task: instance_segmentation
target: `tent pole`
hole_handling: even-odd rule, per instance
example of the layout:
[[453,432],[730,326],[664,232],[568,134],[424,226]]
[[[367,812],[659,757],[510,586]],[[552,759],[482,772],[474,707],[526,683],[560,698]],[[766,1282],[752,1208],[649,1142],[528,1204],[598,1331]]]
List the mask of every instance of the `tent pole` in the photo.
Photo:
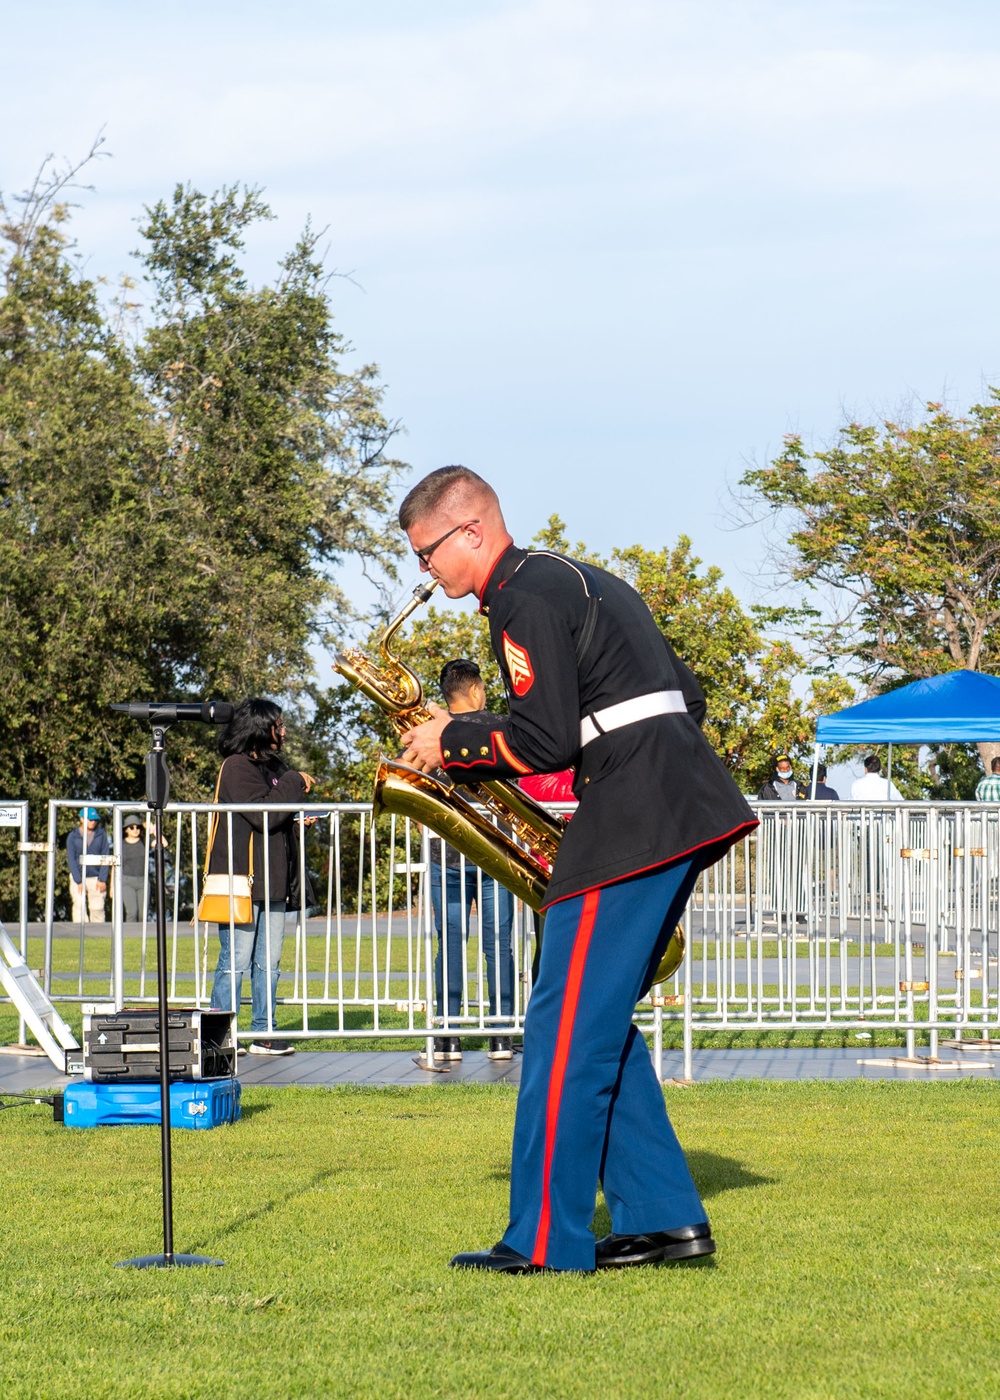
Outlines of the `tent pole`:
[[892,742],[888,742],[888,754],[887,765],[888,769],[887,780],[887,797],[891,796],[892,784]]
[[814,754],[812,770],[812,782],[810,795],[812,800],[816,800],[816,789],[818,776],[819,754],[820,745],[818,739],[814,746]]

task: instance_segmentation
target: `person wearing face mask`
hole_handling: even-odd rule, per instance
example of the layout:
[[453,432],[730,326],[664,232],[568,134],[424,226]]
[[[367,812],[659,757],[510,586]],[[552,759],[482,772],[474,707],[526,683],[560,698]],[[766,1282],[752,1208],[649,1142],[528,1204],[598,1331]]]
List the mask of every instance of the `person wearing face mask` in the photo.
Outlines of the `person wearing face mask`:
[[[264,812],[247,810],[232,813],[231,868],[228,814],[220,813],[209,860],[209,874],[248,875],[252,842],[252,897],[254,916],[252,924],[219,925],[220,954],[212,988],[211,1007],[226,1011],[239,1010],[243,975],[250,973],[252,1006],[250,1054],[287,1055],[295,1050],[289,1042],[274,1038],[274,1011],[286,910],[306,908],[312,892],[299,889],[298,833],[293,812],[268,814],[266,843]],[[241,702],[218,740],[222,760],[216,801],[220,803],[301,803],[315,781],[309,774],[291,769],[280,757],[286,734],[280,706],[265,698],[250,698]]]
[[774,776],[762,785],[757,794],[759,800],[772,801],[787,801],[808,800],[809,790],[807,785],[795,779],[791,759],[787,755],[781,754],[776,757]]

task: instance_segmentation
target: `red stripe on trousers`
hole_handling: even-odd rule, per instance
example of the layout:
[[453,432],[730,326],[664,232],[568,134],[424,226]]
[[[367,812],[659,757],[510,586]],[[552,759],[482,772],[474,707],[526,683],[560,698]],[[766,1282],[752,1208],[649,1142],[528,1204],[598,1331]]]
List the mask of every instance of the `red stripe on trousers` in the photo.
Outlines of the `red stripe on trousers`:
[[551,1217],[550,1179],[561,1098],[586,959],[600,901],[600,889],[585,894],[580,920],[571,955],[550,1080],[546,1114],[546,1134],[542,1184],[542,1198],[538,1229],[532,1259],[535,1264],[544,1265]]

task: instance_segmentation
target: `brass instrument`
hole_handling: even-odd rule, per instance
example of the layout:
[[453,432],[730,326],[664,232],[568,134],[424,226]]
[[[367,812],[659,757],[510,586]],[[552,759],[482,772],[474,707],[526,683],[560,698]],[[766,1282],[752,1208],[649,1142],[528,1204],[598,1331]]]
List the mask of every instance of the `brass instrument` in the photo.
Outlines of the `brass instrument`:
[[[446,774],[427,774],[382,754],[379,761],[373,799],[374,815],[384,811],[407,816],[428,826],[486,874],[501,883],[534,910],[540,910],[566,821],[562,816],[553,816],[515,785],[504,781],[473,782],[456,786]],[[435,580],[415,587],[412,598],[386,628],[379,640],[379,661],[373,662],[358,648],[336,653],[333,666],[388,714],[398,735],[432,718],[424,703],[423,684],[413,670],[390,652],[389,643],[411,613],[428,601],[439,581]],[[683,934],[678,926],[657,971],[655,982],[666,980],[680,963],[684,950]],[[478,809],[483,808],[513,833],[510,837]]]
[[[423,783],[428,776],[382,755],[376,779],[375,809],[402,812],[405,795],[408,815],[424,822],[481,868],[538,910],[566,823],[564,818],[552,815],[513,784],[503,781],[473,782],[456,787],[443,773]],[[379,663],[372,663],[360,648],[336,654],[333,666],[386,712],[399,736],[432,717],[424,705],[423,685],[416,673],[388,649],[392,638],[409,615],[429,599],[437,585],[437,579],[415,588],[412,598],[382,634],[379,643]],[[480,843],[498,838],[504,843],[504,861],[514,862],[520,873],[513,885],[506,864],[503,875],[487,868],[489,857]],[[439,830],[440,802],[446,803],[452,820],[458,811],[470,827],[450,833]],[[506,826],[525,850],[486,820],[473,804],[484,808]]]

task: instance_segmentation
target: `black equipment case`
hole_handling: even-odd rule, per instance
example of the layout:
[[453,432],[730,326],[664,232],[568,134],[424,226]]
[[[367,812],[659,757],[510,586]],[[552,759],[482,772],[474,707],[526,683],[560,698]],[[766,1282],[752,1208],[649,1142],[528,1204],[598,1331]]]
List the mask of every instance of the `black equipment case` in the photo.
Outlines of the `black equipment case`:
[[[85,1014],[83,1020],[83,1072],[85,1080],[96,1083],[120,1081],[156,1081],[160,1074],[159,1013],[157,1009],[123,1009],[113,1014]],[[193,1081],[236,1076],[235,1014],[229,1012],[171,1007],[168,1013],[170,1080]]]

